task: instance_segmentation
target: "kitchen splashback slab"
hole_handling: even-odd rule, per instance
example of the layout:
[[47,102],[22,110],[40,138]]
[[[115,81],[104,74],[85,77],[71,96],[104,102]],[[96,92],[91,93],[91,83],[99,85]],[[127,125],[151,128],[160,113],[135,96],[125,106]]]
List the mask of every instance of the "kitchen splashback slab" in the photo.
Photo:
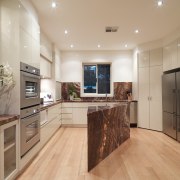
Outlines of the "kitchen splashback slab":
[[[91,100],[89,101],[98,100],[104,100],[107,98],[105,97],[93,97],[93,94],[92,97],[82,97],[80,96],[81,88],[81,83],[79,82],[63,82],[61,83],[62,95],[62,99],[67,100],[69,100],[69,89],[73,89],[78,98],[81,98],[83,100]],[[114,89],[114,97],[108,97],[108,100],[116,99],[117,100],[128,100],[127,92],[133,93],[132,92],[132,82],[115,82],[113,83]]]

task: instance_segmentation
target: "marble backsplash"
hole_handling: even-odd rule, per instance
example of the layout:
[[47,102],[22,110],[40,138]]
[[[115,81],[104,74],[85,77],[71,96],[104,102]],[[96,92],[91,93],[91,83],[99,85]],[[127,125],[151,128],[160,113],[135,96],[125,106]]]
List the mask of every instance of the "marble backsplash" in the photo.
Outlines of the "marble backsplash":
[[[69,100],[69,91],[70,89],[74,91],[76,95],[76,97],[79,97],[83,100],[102,100],[107,98],[105,97],[93,97],[93,94],[92,97],[80,97],[80,91],[81,86],[80,82],[62,82],[61,85],[61,90],[62,96],[61,94],[62,99],[67,100]],[[114,97],[108,97],[108,100],[116,99],[117,100],[126,100],[128,99],[127,92],[133,93],[132,92],[132,82],[115,82],[113,83],[114,87]]]

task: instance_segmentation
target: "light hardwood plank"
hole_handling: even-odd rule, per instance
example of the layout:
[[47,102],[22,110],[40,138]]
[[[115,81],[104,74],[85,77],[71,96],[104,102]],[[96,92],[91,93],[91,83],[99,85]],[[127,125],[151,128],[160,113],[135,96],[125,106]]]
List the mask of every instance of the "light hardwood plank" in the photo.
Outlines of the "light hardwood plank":
[[92,170],[88,174],[87,169],[87,128],[61,128],[41,151],[32,163],[17,180],[93,180],[145,180],[180,180],[180,143],[177,142],[164,134],[159,132],[135,128],[131,129],[131,138],[124,143],[115,151]]

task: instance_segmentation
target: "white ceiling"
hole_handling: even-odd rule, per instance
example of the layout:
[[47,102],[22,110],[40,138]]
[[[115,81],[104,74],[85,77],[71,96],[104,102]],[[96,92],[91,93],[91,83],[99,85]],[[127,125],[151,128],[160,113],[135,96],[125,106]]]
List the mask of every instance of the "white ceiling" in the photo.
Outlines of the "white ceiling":
[[[39,15],[40,23],[41,28],[54,43],[58,46],[60,50],[72,50],[69,45],[73,44],[74,46],[73,50],[112,50],[133,49],[136,45],[162,38],[180,27],[180,0],[165,0],[163,7],[157,7],[157,0],[56,0],[58,6],[55,10],[51,8],[51,4],[52,0],[31,0]],[[117,33],[105,33],[105,26],[119,26],[119,29]],[[140,33],[135,35],[134,31],[135,29],[139,29]],[[69,32],[66,36],[64,32],[65,28]],[[99,43],[101,48],[96,48]],[[128,43],[128,48],[123,47]]]

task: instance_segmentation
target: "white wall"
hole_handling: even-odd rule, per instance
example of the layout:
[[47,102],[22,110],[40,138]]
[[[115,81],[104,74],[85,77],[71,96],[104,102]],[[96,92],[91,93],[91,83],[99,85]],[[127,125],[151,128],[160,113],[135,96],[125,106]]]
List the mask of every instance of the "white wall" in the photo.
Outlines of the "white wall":
[[132,78],[133,60],[133,52],[131,51],[62,51],[61,56],[61,81],[64,82],[82,82],[82,64],[85,63],[109,62],[112,63],[112,81],[115,82],[132,82]]

